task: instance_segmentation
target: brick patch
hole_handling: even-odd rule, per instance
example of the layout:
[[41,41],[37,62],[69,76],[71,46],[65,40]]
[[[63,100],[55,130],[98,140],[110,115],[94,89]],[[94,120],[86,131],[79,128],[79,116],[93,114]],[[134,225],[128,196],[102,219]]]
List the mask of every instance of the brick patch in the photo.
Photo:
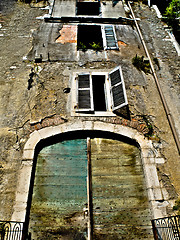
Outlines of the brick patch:
[[[104,122],[109,123],[126,126],[130,127],[134,129],[137,129],[139,133],[140,132],[144,134],[144,135],[148,133],[149,131],[148,127],[145,121],[141,118],[137,119],[133,119],[129,120],[118,117],[113,117],[111,118],[107,117],[100,118],[102,117],[95,118],[97,117],[83,117],[82,120],[85,121],[100,121]],[[42,122],[34,124],[29,124],[28,131],[29,129],[29,133],[31,133],[36,130],[51,126],[56,126],[64,123],[68,121],[60,116],[56,116],[56,115],[51,117],[43,119]],[[81,119],[80,117],[79,119]]]
[[43,119],[41,123],[31,124],[30,125],[30,132],[34,132],[33,131],[41,129],[47,127],[52,126],[56,126],[58,125],[66,122],[67,121],[60,116],[54,116],[50,118],[47,118]]

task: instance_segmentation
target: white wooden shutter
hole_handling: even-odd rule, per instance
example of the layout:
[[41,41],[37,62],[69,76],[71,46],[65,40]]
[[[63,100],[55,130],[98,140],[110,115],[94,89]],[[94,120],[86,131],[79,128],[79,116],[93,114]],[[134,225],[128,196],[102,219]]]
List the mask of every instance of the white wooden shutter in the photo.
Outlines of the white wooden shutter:
[[105,25],[103,28],[103,34],[104,38],[103,38],[104,40],[105,50],[108,49],[119,49],[118,47],[116,35],[115,31],[114,26],[110,25]]
[[93,97],[92,84],[92,79],[89,73],[83,73],[78,75],[77,88],[77,107],[76,111],[82,112],[93,111],[94,111]]
[[111,86],[110,90],[111,88],[112,105],[112,109],[113,111],[118,109],[128,104],[127,98],[124,81],[123,78],[121,67],[117,67],[109,73],[109,77]]

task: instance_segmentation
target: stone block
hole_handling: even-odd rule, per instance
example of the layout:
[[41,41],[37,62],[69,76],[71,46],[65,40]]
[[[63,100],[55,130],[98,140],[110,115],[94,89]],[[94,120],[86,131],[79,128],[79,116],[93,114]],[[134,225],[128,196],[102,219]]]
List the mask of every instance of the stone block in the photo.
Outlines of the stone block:
[[34,157],[34,149],[24,149],[23,154],[23,159],[27,159],[27,160],[35,158]]
[[95,120],[94,125],[94,130],[100,130],[104,131],[115,132],[114,130],[115,126],[114,124],[106,123],[97,121],[97,123]]
[[115,125],[115,132],[131,139],[135,139],[135,137],[137,133],[137,132],[136,130],[129,127],[124,126],[120,125]]
[[93,130],[94,129],[94,125],[93,121],[87,121],[83,124],[85,124],[85,128],[84,126],[85,130]]
[[150,157],[145,157],[142,159],[142,163],[143,165],[146,164],[155,164],[155,158],[152,157],[148,158]]
[[60,128],[58,127],[48,127],[38,130],[39,134],[41,138],[41,139],[45,139],[52,136],[56,135],[60,133]]
[[166,209],[163,213],[162,211],[163,210],[158,208],[158,203],[157,205],[156,201],[152,201],[151,203],[152,207],[153,219],[156,219],[166,217]]
[[141,155],[142,159],[145,158],[154,158],[155,157],[154,150],[153,152],[152,148],[141,148]]
[[26,209],[26,205],[18,205],[20,206],[15,206],[15,209],[12,216],[11,221],[23,222],[25,221]]
[[163,199],[162,192],[160,188],[152,188],[148,189],[148,196],[150,201],[155,201],[153,200],[162,201]]
[[27,150],[32,149],[34,150],[38,142],[40,141],[41,137],[42,136],[40,136],[38,131],[33,131],[35,132],[31,133],[29,138],[25,145],[24,150],[25,150],[29,149]]
[[164,164],[165,163],[165,159],[163,158],[155,158],[155,162],[158,164]]
[[135,136],[136,141],[138,142],[142,150],[143,149],[149,149],[153,148],[152,141],[151,140],[147,140],[143,134],[137,133]]
[[147,188],[155,188],[160,187],[159,179],[158,178],[156,166],[151,164],[152,165],[148,164],[145,164],[143,167],[145,176],[146,184]]

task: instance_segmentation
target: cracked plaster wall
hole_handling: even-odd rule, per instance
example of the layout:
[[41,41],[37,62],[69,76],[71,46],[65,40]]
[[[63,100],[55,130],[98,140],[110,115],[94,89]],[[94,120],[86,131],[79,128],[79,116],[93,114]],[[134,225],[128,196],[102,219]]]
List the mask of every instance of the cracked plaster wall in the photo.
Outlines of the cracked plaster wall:
[[[1,78],[1,136],[1,160],[0,174],[1,178],[0,199],[1,204],[0,219],[5,220],[10,220],[12,216],[18,177],[25,173],[22,172],[25,167],[28,173],[32,166],[32,159],[29,161],[23,161],[23,148],[33,131],[43,129],[48,133],[49,127],[53,130],[55,126],[76,121],[92,124],[97,121],[112,126],[127,126],[128,128],[135,129],[143,136],[148,133],[148,127],[146,122],[143,117],[145,115],[153,128],[153,134],[149,137],[152,141],[152,153],[156,155],[156,165],[154,162],[154,158],[148,157],[149,161],[153,160],[153,169],[149,170],[152,173],[157,169],[155,176],[159,176],[161,190],[162,190],[164,202],[151,201],[155,209],[161,208],[164,215],[168,210],[168,213],[172,213],[172,206],[180,191],[179,162],[179,158],[163,108],[153,79],[151,74],[146,75],[133,67],[131,60],[136,54],[143,55],[144,53],[138,39],[134,38],[137,42],[130,42],[130,37],[126,42],[122,35],[118,40],[123,42],[119,51],[108,51],[107,56],[103,53],[96,57],[95,52],[90,51],[85,54],[81,52],[82,58],[77,58],[75,45],[69,45],[61,54],[61,62],[46,62],[35,64],[27,60],[22,62],[22,58],[28,51],[31,45],[32,38],[24,36],[29,33],[29,29],[25,29],[22,23],[24,18],[24,13],[26,21],[24,24],[34,29],[39,23],[34,23],[34,18],[33,11],[26,6],[23,10],[22,6],[16,9],[17,12],[6,26],[8,34],[12,34],[9,42],[9,35],[5,36],[7,40],[14,57],[3,48],[2,55],[6,57],[2,65]],[[77,70],[110,70],[118,65],[121,65],[123,70],[129,105],[131,121],[118,116],[112,118],[98,117],[71,117],[68,103],[71,92],[67,94],[63,92],[63,89],[70,86],[70,77],[71,73]],[[52,33],[50,38],[44,34],[46,27],[42,25],[38,30],[40,35],[39,41],[46,40],[50,42],[55,49],[51,56],[53,61],[57,59],[59,53],[58,46],[51,42],[58,35],[57,26],[52,26]],[[27,90],[27,82],[32,69],[36,73],[30,91]],[[67,59],[64,53],[68,54],[73,49],[73,55],[69,55],[69,59],[75,59],[75,61],[63,62]],[[19,30],[14,33],[14,18]],[[19,200],[26,199],[27,195],[21,195]],[[23,38],[18,36],[18,32],[24,32]],[[13,43],[16,42],[16,48],[18,48],[18,55]],[[149,196],[152,196],[151,191],[151,187],[149,187]],[[28,185],[28,181],[19,186]],[[25,174],[23,179],[30,175]],[[104,60],[100,61],[102,54]],[[17,20],[21,16],[22,21]],[[46,59],[49,57],[46,51]],[[14,65],[17,68],[9,68]],[[24,217],[24,213],[18,217]],[[41,14],[38,10],[36,15]],[[157,194],[156,200],[160,199]],[[168,63],[163,63],[165,67]]]

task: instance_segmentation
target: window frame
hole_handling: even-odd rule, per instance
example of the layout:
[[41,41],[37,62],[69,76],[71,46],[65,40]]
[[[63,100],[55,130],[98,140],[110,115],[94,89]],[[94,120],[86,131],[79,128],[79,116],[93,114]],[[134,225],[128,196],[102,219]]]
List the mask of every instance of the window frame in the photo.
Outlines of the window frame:
[[[110,71],[102,72],[99,70],[98,72],[94,71],[78,72],[74,73],[72,79],[72,85],[71,106],[71,115],[74,116],[115,116],[117,115],[113,112],[123,107],[128,104],[127,96],[125,86],[124,80],[121,67],[119,66]],[[93,75],[97,76],[102,74],[105,78],[105,83],[104,88],[106,107],[106,111],[94,111],[93,94],[93,84],[92,77]],[[86,89],[90,91],[91,101],[91,107],[89,108],[78,108],[79,104],[78,99],[78,89],[79,91],[78,82],[78,76],[80,75],[89,75],[90,81],[90,87],[88,88],[81,88],[82,90],[86,90]],[[114,107],[113,92],[113,87],[115,87],[111,85],[111,81],[110,74],[116,71],[117,70],[119,70],[121,80],[119,83],[115,84],[115,86],[122,85],[124,99],[124,103],[123,103],[116,107]]]
[[[76,7],[76,16],[79,17],[88,17],[86,16],[90,17],[89,16],[93,18],[101,17],[100,18],[102,17],[102,11],[101,2],[99,2],[99,14],[98,15],[94,15],[82,14],[77,14],[78,12],[78,8],[77,3],[82,1],[78,1],[77,0]],[[86,3],[87,2],[87,3],[92,2],[92,3],[95,1],[88,1],[85,0],[81,2],[85,3],[84,2]]]

